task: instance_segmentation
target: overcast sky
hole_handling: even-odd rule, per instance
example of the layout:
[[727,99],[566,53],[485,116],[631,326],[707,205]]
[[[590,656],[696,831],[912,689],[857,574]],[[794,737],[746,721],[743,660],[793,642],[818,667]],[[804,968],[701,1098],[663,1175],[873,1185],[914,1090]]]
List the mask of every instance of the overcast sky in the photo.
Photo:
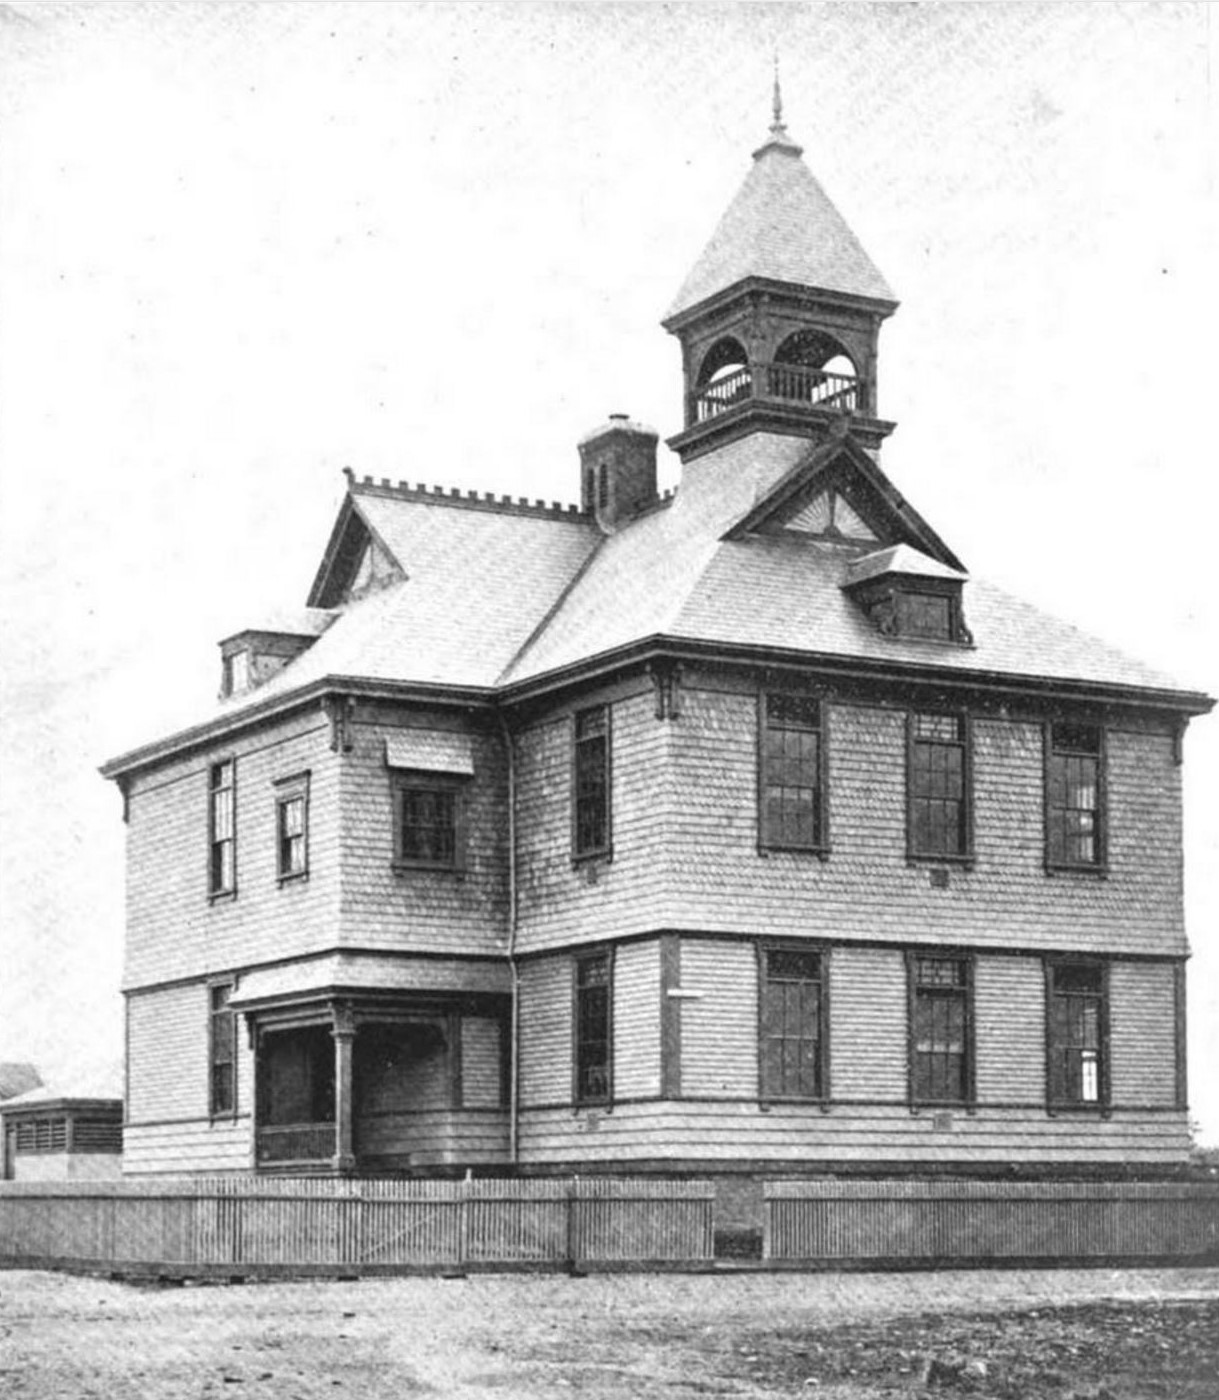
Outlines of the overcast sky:
[[[772,50],[780,51],[788,129],[903,303],[881,336],[880,413],[898,422],[883,467],[968,566],[1203,690],[1219,692],[1212,521],[1217,239],[1214,21],[1207,5],[281,5],[15,6],[0,7],[0,786],[0,1059],[32,1059],[65,1087],[120,1061],[123,838],[118,794],[95,774],[101,760],[208,713],[220,676],[215,641],[278,605],[303,602],[342,492],[341,470],[563,500],[578,498],[576,439],[614,410],[672,433],[680,427],[680,355],[657,322],[746,172],[769,121]],[[1197,721],[1187,738],[1187,892],[1191,939],[1191,1099],[1208,1138],[1219,1141],[1219,719]]]

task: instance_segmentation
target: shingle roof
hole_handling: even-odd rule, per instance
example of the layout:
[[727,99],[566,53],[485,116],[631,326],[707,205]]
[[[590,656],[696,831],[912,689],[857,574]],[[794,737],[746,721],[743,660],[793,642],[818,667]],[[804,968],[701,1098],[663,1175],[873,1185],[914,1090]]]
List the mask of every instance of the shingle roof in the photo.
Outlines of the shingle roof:
[[669,321],[750,276],[896,303],[894,294],[803,159],[799,148],[783,140],[770,140],[755,154],[753,166],[677,295],[664,320]]
[[529,637],[601,537],[588,520],[468,508],[459,500],[436,496],[411,499],[362,494],[355,497],[356,508],[402,566],[407,578],[348,606],[316,643],[269,681],[223,706],[229,714],[329,676],[464,687],[490,687]]
[[6,1100],[31,1091],[41,1086],[42,1081],[38,1071],[33,1064],[24,1062],[1,1062],[0,1067],[0,1100]]

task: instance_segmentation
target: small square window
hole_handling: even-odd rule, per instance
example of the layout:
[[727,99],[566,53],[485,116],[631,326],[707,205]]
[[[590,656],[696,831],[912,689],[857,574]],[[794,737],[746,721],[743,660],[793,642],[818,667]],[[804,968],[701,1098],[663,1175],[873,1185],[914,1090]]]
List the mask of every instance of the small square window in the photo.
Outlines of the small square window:
[[895,595],[897,631],[899,636],[951,641],[953,635],[954,600],[946,595],[898,590]]
[[453,869],[459,865],[460,835],[459,826],[460,804],[456,787],[438,782],[426,783],[418,779],[402,778],[394,782],[395,824],[395,860],[399,865]]

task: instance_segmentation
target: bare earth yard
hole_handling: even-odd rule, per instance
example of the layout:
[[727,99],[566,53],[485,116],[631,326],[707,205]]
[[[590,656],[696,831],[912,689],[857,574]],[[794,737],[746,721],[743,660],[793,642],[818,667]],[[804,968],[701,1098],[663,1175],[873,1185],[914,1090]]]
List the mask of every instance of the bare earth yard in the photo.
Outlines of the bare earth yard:
[[827,1274],[505,1276],[155,1288],[32,1272],[0,1272],[0,1393],[6,1400],[184,1398],[212,1400],[388,1400],[414,1396],[547,1400],[553,1397],[803,1397],[1046,1400],[1166,1397],[1170,1400],[1219,1400],[1219,1269]]

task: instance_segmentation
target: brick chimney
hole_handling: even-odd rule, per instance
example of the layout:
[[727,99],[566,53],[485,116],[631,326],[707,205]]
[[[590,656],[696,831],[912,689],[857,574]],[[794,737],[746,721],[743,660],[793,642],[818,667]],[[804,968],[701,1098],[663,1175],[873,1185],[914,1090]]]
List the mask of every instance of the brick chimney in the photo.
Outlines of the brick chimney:
[[657,455],[658,435],[655,430],[630,420],[626,414],[611,414],[608,421],[584,437],[578,444],[581,467],[581,507],[584,512],[593,515],[604,532],[610,533],[657,500]]

